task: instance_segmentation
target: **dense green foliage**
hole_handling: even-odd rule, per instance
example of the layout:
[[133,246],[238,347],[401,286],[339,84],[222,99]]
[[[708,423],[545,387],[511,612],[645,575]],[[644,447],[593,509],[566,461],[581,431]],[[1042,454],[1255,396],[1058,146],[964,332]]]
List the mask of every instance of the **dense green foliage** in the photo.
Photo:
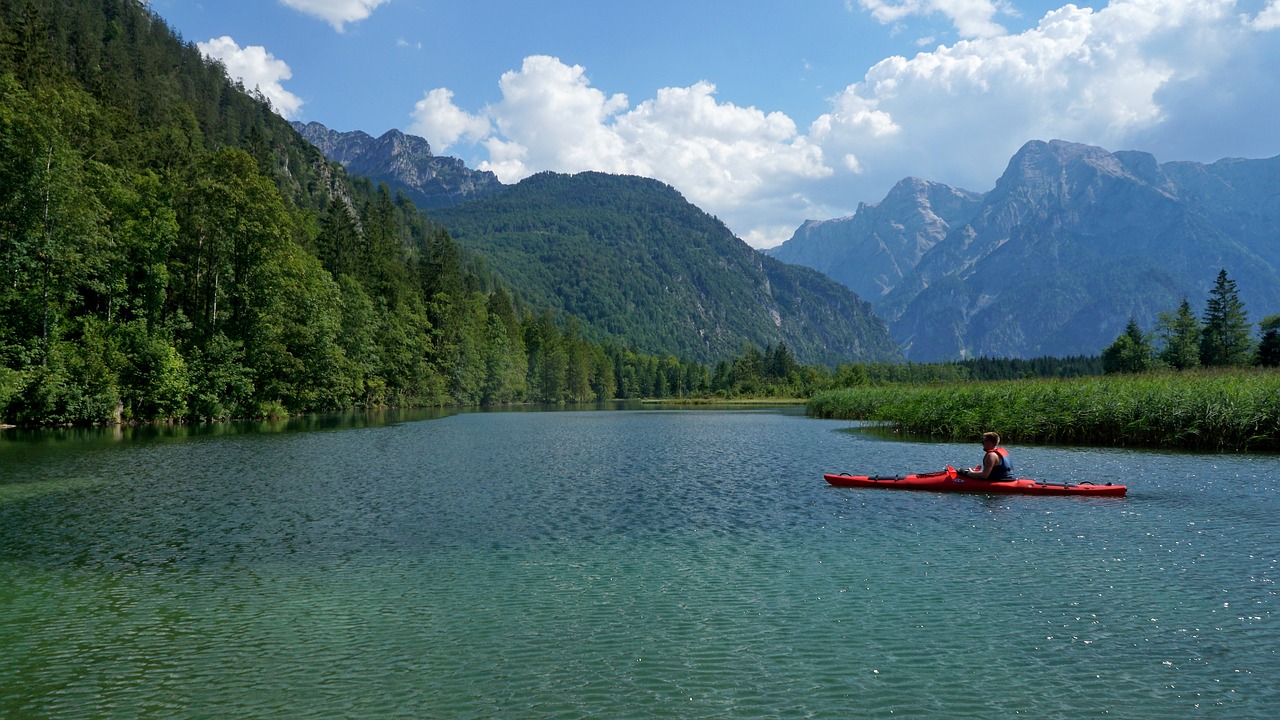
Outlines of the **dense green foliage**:
[[1163,346],[1158,356],[1159,360],[1171,368],[1179,370],[1197,367],[1200,362],[1201,329],[1199,321],[1194,315],[1188,300],[1183,298],[1177,311],[1173,313],[1161,313],[1159,317],[1158,331],[1163,339]]
[[[842,367],[833,388],[816,392],[808,403],[812,415],[889,423],[901,431],[957,439],[974,439],[986,430],[997,430],[1008,442],[1048,442],[1222,450],[1280,450],[1280,373],[1238,370],[1251,362],[1269,367],[1265,349],[1276,343],[1280,317],[1272,316],[1262,321],[1263,342],[1254,356],[1243,304],[1237,299],[1233,285],[1223,271],[1211,294],[1203,323],[1194,316],[1185,298],[1176,312],[1162,313],[1158,335],[1164,346],[1157,353],[1152,339],[1132,318],[1121,335],[1097,358],[1078,358],[1053,362],[1041,361],[1036,381],[967,382],[1000,378],[989,371],[984,377],[962,373],[965,364],[920,366],[927,371],[893,377],[884,382],[840,382],[849,372]],[[1201,366],[1238,368],[1234,370],[1195,370]]]
[[[1221,270],[1207,300],[1203,321],[1197,319],[1192,312],[1189,301],[1184,298],[1176,312],[1161,312],[1155,337],[1143,332],[1136,321],[1131,318],[1124,332],[1101,354],[1105,373],[1138,373],[1153,369],[1171,368],[1181,370],[1199,367],[1241,367],[1250,365],[1275,366],[1277,362],[1273,355],[1278,341],[1269,318],[1259,324],[1263,334],[1263,343],[1254,343],[1244,303],[1239,299],[1235,284],[1228,276],[1225,270]],[[1157,350],[1152,339],[1159,339],[1164,345]]]
[[1262,334],[1258,349],[1258,365],[1265,367],[1280,367],[1280,314],[1267,316],[1259,324]]
[[1142,372],[1151,369],[1154,359],[1154,354],[1148,337],[1141,329],[1135,319],[1131,318],[1126,326],[1124,333],[1102,353],[1103,371],[1108,374],[1123,372],[1131,373]]
[[1244,304],[1239,298],[1235,282],[1231,280],[1223,268],[1217,277],[1207,302],[1201,336],[1201,363],[1206,366],[1240,366],[1249,364],[1253,357],[1253,341],[1250,334],[1250,326]]
[[1043,357],[1027,359],[1013,358],[972,358],[961,361],[933,363],[891,363],[851,364],[838,367],[830,383],[830,387],[854,387],[864,385],[905,384],[934,384],[989,380],[1003,380],[1029,378],[1061,378],[1097,375],[1103,373],[1100,357],[1075,356],[1066,358]]
[[[230,81],[222,67],[173,35],[163,21],[137,0],[0,0],[0,420],[23,423],[68,423],[269,416],[352,407],[572,401],[712,392],[709,369],[587,341],[573,323],[515,300],[407,200],[329,164],[259,97]],[[722,378],[721,387],[732,393],[738,378]]]
[[560,310],[582,319],[584,334],[598,340],[624,340],[647,352],[675,354],[709,364],[738,352],[744,341],[758,348],[786,344],[801,362],[832,365],[852,361],[899,361],[899,350],[870,306],[838,283],[807,268],[785,265],[748,247],[717,220],[685,201],[675,189],[651,179],[590,173],[569,176],[542,172],[496,195],[433,212],[431,217],[446,227],[459,244],[481,251],[494,271],[531,303]]
[[1140,446],[1216,450],[1280,450],[1280,372],[1235,370],[1119,375],[1061,380],[1033,380],[937,385],[892,385],[818,392],[809,402],[809,411],[816,416],[890,423],[901,431],[955,439],[976,439],[986,430],[997,430],[1008,443],[1043,442],[1113,446]]

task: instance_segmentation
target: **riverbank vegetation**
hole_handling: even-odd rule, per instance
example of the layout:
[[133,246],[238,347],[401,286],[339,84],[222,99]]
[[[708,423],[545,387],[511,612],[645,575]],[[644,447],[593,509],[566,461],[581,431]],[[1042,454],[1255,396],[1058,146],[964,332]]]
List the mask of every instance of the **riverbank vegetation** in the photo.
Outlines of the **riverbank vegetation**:
[[1224,451],[1264,450],[1280,452],[1280,370],[1240,369],[1008,381],[938,385],[886,385],[832,390],[815,393],[807,408],[818,417],[854,419],[890,424],[903,432],[968,441],[988,430],[997,430],[1008,443],[1024,442],[1172,448]]
[[1157,331],[1147,334],[1132,320],[1122,335],[1093,362],[1066,365],[1073,373],[1039,371],[1036,379],[972,382],[946,376],[940,368],[936,377],[900,382],[853,382],[814,393],[808,406],[810,413],[821,417],[863,420],[888,424],[903,432],[953,439],[972,439],[989,430],[998,431],[1006,441],[1180,448],[1202,450],[1280,450],[1280,336],[1280,316],[1268,316],[1259,323],[1261,339],[1254,341],[1246,310],[1224,268],[1211,289],[1202,318],[1195,317],[1186,298],[1177,310],[1162,314]]

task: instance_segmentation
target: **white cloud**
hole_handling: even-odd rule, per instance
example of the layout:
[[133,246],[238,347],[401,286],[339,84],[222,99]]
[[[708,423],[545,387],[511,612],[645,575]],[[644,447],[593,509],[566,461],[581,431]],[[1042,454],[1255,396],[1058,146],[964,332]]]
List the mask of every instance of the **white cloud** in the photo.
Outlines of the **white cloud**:
[[391,0],[279,0],[285,5],[328,22],[337,32],[343,32],[345,23],[361,21],[369,17],[373,10]]
[[630,159],[649,168],[653,175],[678,187],[696,204],[733,211],[760,202],[775,182],[786,183],[795,179],[825,177],[832,173],[824,164],[821,150],[799,134],[793,121],[781,112],[770,113],[715,101],[713,84],[702,82],[688,88],[666,88],[659,90],[655,99],[643,102],[633,110],[618,117],[613,130],[623,140]]
[[892,57],[881,61],[835,99],[832,110],[811,124],[810,134],[830,156],[853,156],[864,174],[884,179],[913,174],[982,191],[989,188],[1011,154],[1027,140],[1062,138],[1121,150],[1181,110],[1167,103],[1169,87],[1217,72],[1244,32],[1231,17],[1229,0],[1134,0],[1114,3],[1098,12],[1069,5],[1047,14],[1036,27],[1020,34],[967,40],[910,58]]
[[1280,0],[1271,0],[1267,7],[1256,16],[1252,22],[1252,27],[1260,31],[1273,30],[1280,28]]
[[[831,109],[801,129],[785,114],[718,101],[712,82],[657,90],[653,97],[634,104],[625,96],[591,86],[585,69],[544,55],[526,58],[521,68],[501,76],[501,99],[474,115],[455,107],[447,90],[432,91],[419,105],[414,118],[442,138],[466,139],[483,153],[479,165],[511,183],[540,170],[571,172],[588,170],[645,175],[667,182],[757,247],[781,243],[804,220],[848,214],[859,202],[880,200],[894,183],[909,174],[981,192],[990,189],[1014,152],[1027,141],[1057,139],[1153,152],[1162,160],[1212,160],[1232,156],[1261,157],[1261,149],[1276,149],[1272,119],[1280,114],[1280,48],[1264,30],[1280,12],[1276,0],[1254,18],[1241,17],[1233,0],[1116,0],[1099,11],[1067,5],[1046,14],[1036,26],[1018,34],[980,35],[910,57],[889,57],[831,99]],[[947,11],[959,19],[962,5],[920,0],[919,11]],[[971,17],[990,17],[987,3]],[[491,132],[480,138],[485,120]]]
[[489,157],[479,167],[495,172],[504,182],[514,182],[535,172],[549,169],[570,173],[591,170],[652,177],[673,185],[695,204],[726,219],[729,225],[772,245],[788,237],[793,228],[758,230],[768,217],[799,217],[811,207],[803,197],[776,192],[800,180],[828,177],[832,171],[823,164],[822,150],[798,134],[795,124],[788,116],[716,101],[714,86],[703,81],[687,88],[664,88],[632,109],[625,94],[610,95],[591,86],[582,66],[569,66],[550,56],[527,57],[519,71],[506,72],[499,81],[503,99],[485,109],[499,133],[483,142]]
[[910,16],[938,13],[946,16],[954,25],[961,37],[992,37],[1005,34],[1005,28],[994,21],[994,16],[1002,9],[989,0],[890,0],[859,0],[859,4],[881,22],[886,24],[899,22]]
[[625,160],[628,151],[610,125],[611,118],[628,106],[627,96],[620,94],[609,96],[591,86],[581,66],[569,66],[549,56],[532,56],[525,59],[520,70],[504,72],[499,82],[502,100],[486,109],[510,144],[496,160],[516,175],[513,180],[544,169],[575,172],[588,169],[643,173],[646,168],[633,165]]
[[221,61],[231,77],[240,80],[247,90],[258,89],[271,103],[276,112],[286,119],[295,118],[304,101],[283,88],[281,82],[292,78],[292,72],[286,63],[274,57],[261,46],[249,46],[241,48],[229,35],[196,44],[203,54]]
[[443,153],[461,138],[465,138],[473,143],[483,140],[491,132],[491,125],[485,117],[470,114],[459,108],[453,102],[453,93],[442,87],[429,92],[416,104],[412,114],[413,120],[408,131],[427,139],[436,153]]

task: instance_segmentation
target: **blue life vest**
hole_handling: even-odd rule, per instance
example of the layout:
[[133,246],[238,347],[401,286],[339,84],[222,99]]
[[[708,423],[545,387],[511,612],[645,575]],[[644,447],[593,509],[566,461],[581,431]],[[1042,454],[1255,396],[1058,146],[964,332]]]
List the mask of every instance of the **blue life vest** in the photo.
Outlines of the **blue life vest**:
[[997,480],[1008,479],[1013,477],[1013,468],[1010,460],[1008,451],[1001,447],[996,447],[990,452],[995,452],[999,458],[999,462],[993,467],[991,472],[987,479],[992,481]]

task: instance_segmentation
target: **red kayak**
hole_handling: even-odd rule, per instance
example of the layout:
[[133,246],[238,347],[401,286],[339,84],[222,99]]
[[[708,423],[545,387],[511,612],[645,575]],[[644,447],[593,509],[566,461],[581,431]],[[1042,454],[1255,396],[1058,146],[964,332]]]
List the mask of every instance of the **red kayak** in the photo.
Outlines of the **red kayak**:
[[1114,496],[1125,496],[1127,487],[1110,483],[1096,484],[1087,481],[1078,483],[1047,483],[1025,478],[996,481],[969,479],[958,476],[954,468],[950,467],[938,472],[885,477],[851,475],[847,474],[825,474],[824,479],[833,486],[950,492],[1016,494]]

